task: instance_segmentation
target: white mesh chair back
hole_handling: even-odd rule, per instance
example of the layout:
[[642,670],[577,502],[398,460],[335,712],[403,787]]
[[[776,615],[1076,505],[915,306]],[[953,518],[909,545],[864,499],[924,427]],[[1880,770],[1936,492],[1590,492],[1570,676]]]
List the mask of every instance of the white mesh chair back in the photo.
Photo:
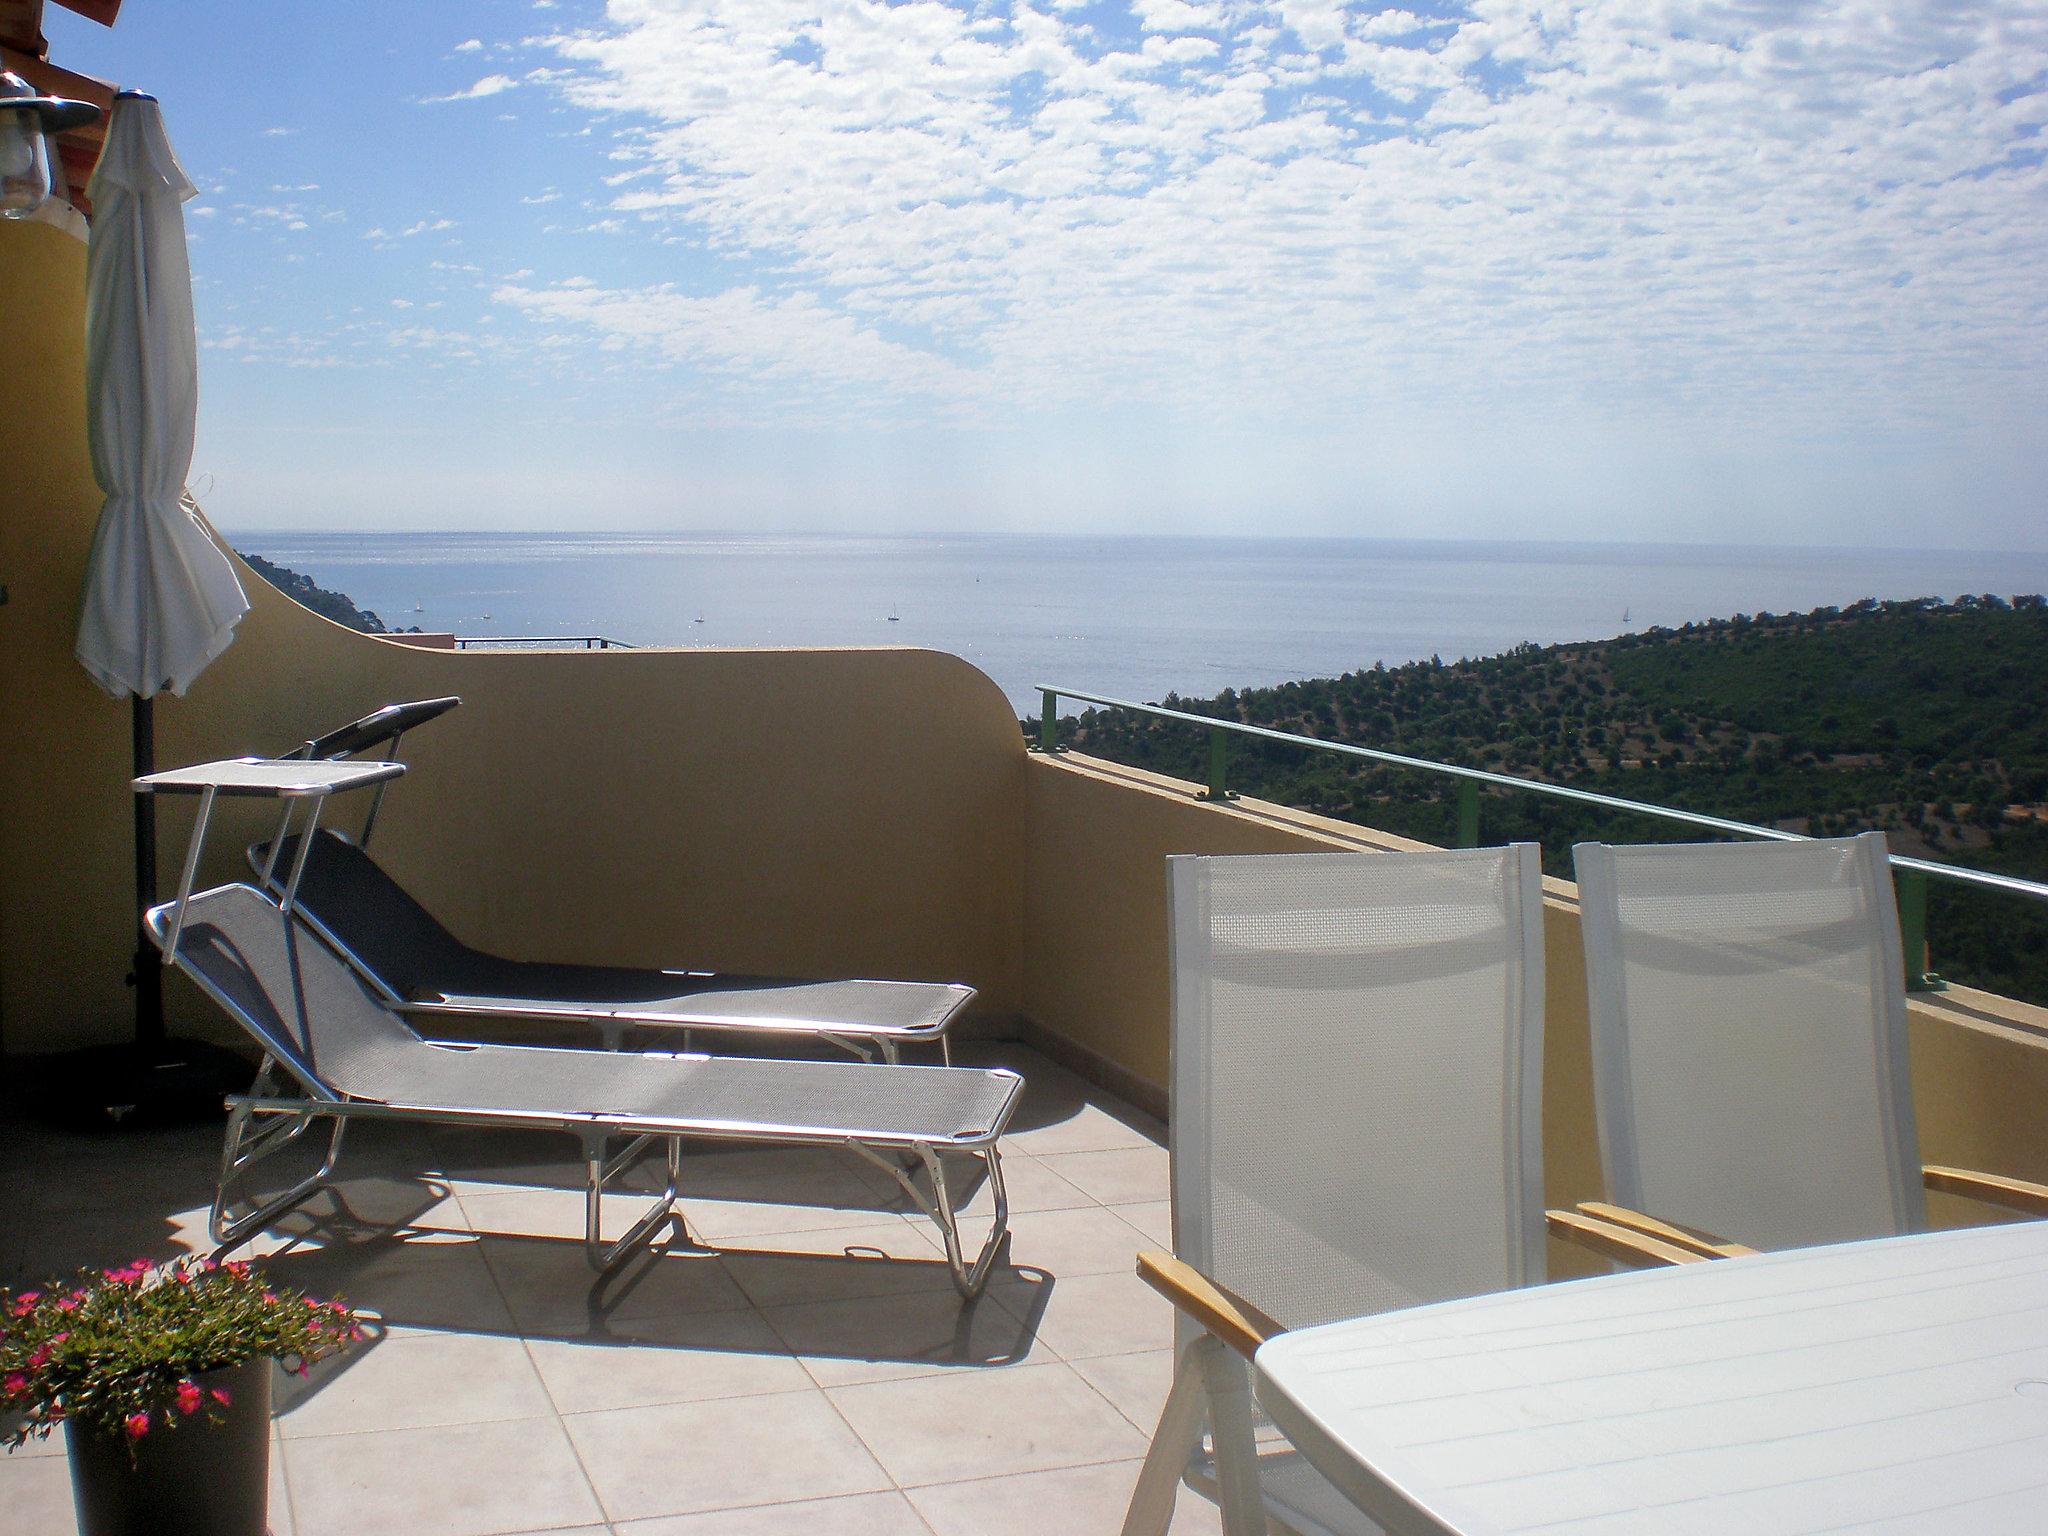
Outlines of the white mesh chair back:
[[1884,837],[1869,833],[1853,838],[1796,842],[1574,848],[1588,975],[1599,1135],[1609,1198],[1618,1203],[1768,1250],[1919,1231],[1926,1223],[1906,1050],[1901,947]]
[[1545,1238],[1541,1204],[1540,1095],[1543,988],[1540,878],[1536,847],[1418,854],[1341,853],[1172,858],[1169,862],[1173,976],[1171,1144],[1176,1252],[1290,1328],[1541,1281]]

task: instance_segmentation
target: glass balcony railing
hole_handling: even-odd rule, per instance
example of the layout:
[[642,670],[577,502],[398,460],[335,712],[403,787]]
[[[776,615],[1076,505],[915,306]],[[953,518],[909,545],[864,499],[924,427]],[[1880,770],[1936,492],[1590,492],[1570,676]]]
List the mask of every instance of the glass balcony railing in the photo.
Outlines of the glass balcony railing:
[[[1455,786],[1455,830],[1449,842],[1459,848],[1479,845],[1483,791],[1573,803],[1599,813],[1642,818],[1729,839],[1803,840],[1807,834],[1556,783],[1402,754],[1061,687],[1037,685],[1043,699],[1034,751],[1060,752],[1059,703],[1066,700],[1182,724],[1206,732],[1208,773],[1202,797],[1219,801],[1234,798],[1227,782],[1232,737],[1323,753],[1450,780]],[[1928,967],[1929,882],[1941,882],[2005,898],[2048,904],[2048,884],[2001,873],[1895,854],[1890,859],[1895,876],[1908,991],[1940,991],[1946,983]]]

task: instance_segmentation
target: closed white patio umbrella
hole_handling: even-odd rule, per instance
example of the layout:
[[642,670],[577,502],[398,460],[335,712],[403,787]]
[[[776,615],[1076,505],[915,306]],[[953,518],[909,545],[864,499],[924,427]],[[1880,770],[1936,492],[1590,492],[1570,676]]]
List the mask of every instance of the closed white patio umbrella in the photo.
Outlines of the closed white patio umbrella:
[[[88,187],[93,210],[87,267],[87,407],[94,476],[106,494],[86,574],[75,654],[108,692],[133,698],[133,773],[154,771],[152,698],[163,689],[179,695],[226,648],[248,603],[231,563],[184,500],[197,422],[197,345],[182,206],[196,191],[170,147],[157,100],[137,91],[117,95],[100,159]],[[173,1064],[164,1048],[160,965],[138,926],[134,977],[137,988],[136,1035],[152,1068]],[[135,796],[136,881],[140,907],[156,900],[154,797]]]
[[249,606],[231,564],[182,500],[193,451],[197,398],[197,347],[182,206],[196,192],[170,146],[155,99],[125,91],[116,98],[104,148],[88,188],[94,209],[87,267],[88,426],[95,477],[106,494],[87,573],[77,645],[78,659],[109,692],[146,699],[165,689],[179,695],[233,639],[233,627]]

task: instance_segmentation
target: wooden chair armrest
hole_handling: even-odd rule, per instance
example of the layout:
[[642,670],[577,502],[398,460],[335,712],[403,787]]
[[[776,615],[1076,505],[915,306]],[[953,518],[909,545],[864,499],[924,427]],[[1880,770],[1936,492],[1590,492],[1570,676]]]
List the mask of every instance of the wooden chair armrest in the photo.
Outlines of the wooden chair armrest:
[[1758,1250],[1722,1238],[1704,1230],[1660,1219],[1632,1209],[1604,1202],[1579,1202],[1576,1208],[1582,1214],[1610,1225],[1618,1226],[1660,1242],[1686,1249],[1703,1258],[1723,1258],[1755,1255]]
[[1923,1167],[1923,1181],[1928,1189],[1964,1196],[2040,1217],[2048,1217],[2048,1186],[2020,1179],[1937,1165]]
[[1138,1253],[1136,1267],[1138,1276],[1172,1302],[1174,1306],[1238,1353],[1250,1359],[1260,1343],[1286,1330],[1268,1315],[1177,1257],[1156,1250]]
[[1579,1212],[1552,1209],[1545,1212],[1547,1226],[1551,1235],[1573,1243],[1599,1255],[1638,1267],[1664,1266],[1707,1261],[1705,1254],[1590,1217]]

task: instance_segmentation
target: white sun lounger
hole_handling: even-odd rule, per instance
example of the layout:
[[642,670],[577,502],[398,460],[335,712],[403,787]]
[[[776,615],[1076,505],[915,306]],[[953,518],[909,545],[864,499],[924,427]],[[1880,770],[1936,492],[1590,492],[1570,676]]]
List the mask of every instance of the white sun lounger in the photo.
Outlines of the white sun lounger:
[[[587,1173],[585,1249],[593,1268],[608,1270],[674,1219],[682,1138],[844,1147],[888,1173],[939,1227],[956,1287],[968,1297],[980,1293],[1007,1230],[1007,1206],[997,1145],[1023,1086],[1018,1074],[999,1069],[631,1053],[431,1041],[418,1034],[302,919],[288,883],[281,901],[239,882],[193,894],[191,886],[214,797],[220,793],[312,798],[402,773],[397,764],[229,762],[153,775],[137,788],[203,794],[179,895],[147,913],[147,929],[164,954],[247,1031],[264,1053],[253,1091],[233,1097],[212,1223],[216,1241],[232,1248],[330,1182],[350,1120],[383,1119],[489,1128],[558,1130],[578,1139]],[[327,1157],[312,1175],[253,1210],[232,1217],[233,1186],[248,1168],[323,1119],[333,1122]],[[608,1245],[601,1236],[601,1198],[607,1184],[657,1142],[666,1146],[667,1187],[628,1232]],[[979,1158],[991,1186],[995,1214],[987,1239],[971,1261],[964,1254],[942,1153]],[[910,1175],[921,1166],[929,1192]]]

